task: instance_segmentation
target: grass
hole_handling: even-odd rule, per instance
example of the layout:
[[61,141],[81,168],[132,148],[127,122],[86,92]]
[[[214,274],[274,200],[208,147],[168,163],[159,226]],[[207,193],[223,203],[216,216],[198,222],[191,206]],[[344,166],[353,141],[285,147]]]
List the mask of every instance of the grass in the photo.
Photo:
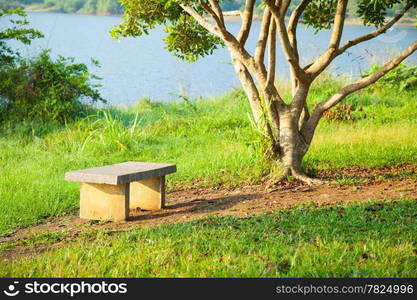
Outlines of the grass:
[[[68,231],[42,232],[14,242],[0,244],[0,251],[12,251],[17,247],[34,248],[58,245],[62,247],[37,256],[17,258],[11,262],[0,260],[0,277],[415,277],[417,273],[416,200],[402,199],[396,202],[370,203],[316,207],[312,202],[294,209],[246,219],[212,217],[187,223],[166,225],[145,229],[83,231],[75,238]],[[174,163],[178,165],[178,172],[168,177],[168,188],[193,186],[240,185],[258,182],[277,167],[262,158],[263,148],[258,135],[251,125],[249,107],[242,91],[237,90],[220,98],[165,104],[144,99],[136,105],[126,109],[111,108],[95,111],[91,116],[64,126],[50,123],[44,124],[27,121],[11,125],[3,124],[0,133],[0,237],[20,227],[38,223],[45,217],[65,215],[79,206],[79,184],[63,181],[66,171],[132,160]],[[346,103],[354,106],[351,112],[340,112],[352,114],[354,121],[323,120],[320,124],[311,148],[304,161],[304,167],[312,173],[322,170],[358,166],[369,168],[417,163],[417,101],[414,91],[398,92],[378,85],[347,98]],[[311,90],[309,105],[323,100],[336,91],[342,83],[330,77],[325,77]],[[340,185],[365,183],[365,178],[340,174],[333,183]],[[405,171],[394,178],[416,176]]]
[[9,243],[4,243],[0,245],[0,251],[9,250],[14,248],[18,246],[29,246],[33,247],[47,243],[57,242],[61,240],[65,235],[65,234],[64,230],[60,232],[44,232],[30,236],[26,238],[16,241]]
[[349,165],[367,167],[371,168],[381,166],[394,165],[398,165],[415,162],[417,155],[417,133],[416,135],[417,124],[399,121],[398,123],[386,125],[366,124],[361,124],[362,126],[345,125],[330,127],[326,130],[322,129],[317,135],[308,155],[305,162],[308,167],[320,169],[335,168],[341,168]]
[[292,210],[278,211],[272,214],[244,219],[239,219],[232,217],[213,217],[188,223],[164,225],[154,228],[131,230],[119,233],[99,231],[78,239],[72,244],[33,258],[21,258],[11,263],[6,262],[0,263],[0,277],[417,277],[417,219],[415,215],[417,204],[415,200],[403,199],[395,202],[373,202],[344,205],[331,205],[317,208],[304,205]]
[[[262,159],[262,148],[257,133],[251,126],[249,108],[242,91],[238,90],[219,98],[167,104],[143,100],[136,105],[127,109],[106,109],[80,121],[62,126],[26,122],[8,127],[4,125],[0,133],[0,236],[4,235],[20,226],[34,224],[46,216],[58,216],[78,207],[78,184],[65,182],[63,178],[66,171],[132,160],[174,163],[178,165],[178,173],[168,177],[168,187],[196,185],[200,186],[233,185],[259,182],[265,174],[274,169],[274,165]],[[417,103],[414,91],[400,93],[379,87],[356,94],[346,102],[363,106],[363,110],[353,112],[357,121],[321,121],[311,148],[304,162],[305,167],[313,171],[346,167],[352,165],[371,167],[415,163],[417,155]],[[325,77],[311,92],[310,103],[323,100],[338,88],[338,82]],[[343,182],[350,181],[344,177]]]

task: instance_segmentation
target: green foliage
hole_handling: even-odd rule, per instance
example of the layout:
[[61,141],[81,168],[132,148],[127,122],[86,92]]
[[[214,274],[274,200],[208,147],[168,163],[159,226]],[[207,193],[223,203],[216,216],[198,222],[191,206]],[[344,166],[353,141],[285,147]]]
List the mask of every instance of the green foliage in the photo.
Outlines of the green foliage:
[[42,37],[41,33],[28,27],[29,23],[26,18],[26,14],[20,9],[10,10],[0,9],[0,18],[8,16],[11,26],[0,32],[0,122],[8,121],[14,126],[16,121],[27,119],[36,119],[42,121],[55,121],[64,122],[81,114],[84,99],[88,99],[92,102],[103,101],[97,89],[98,85],[91,84],[90,79],[99,79],[90,74],[85,64],[75,64],[73,58],[65,58],[60,55],[55,62],[50,56],[49,51],[45,50],[39,55],[30,59],[24,59],[14,50],[8,46],[7,41],[14,40],[29,45],[33,39]]
[[7,0],[0,0],[0,7],[5,8],[30,7],[35,4],[42,8],[46,8],[50,10],[69,13],[74,13],[81,12],[79,13],[110,14],[119,14],[124,13],[120,5],[119,0],[15,0],[11,1]]
[[[417,90],[417,66],[409,66],[402,64],[396,68],[379,80],[379,81],[375,87],[376,88],[384,86],[389,88],[398,90],[400,92],[407,90],[413,90],[413,91]],[[369,70],[364,73],[363,78],[378,71],[383,67],[373,65]]]
[[217,37],[211,34],[198,24],[196,20],[186,15],[181,15],[177,22],[172,25],[164,27],[167,34],[166,38],[164,40],[166,43],[166,49],[171,52],[176,56],[182,59],[190,62],[194,62],[200,57],[211,55],[213,51],[224,45],[222,41]]
[[[118,0],[0,0],[0,8],[11,9],[9,8],[27,7],[35,4],[39,7],[43,7],[49,10],[55,10],[63,12],[75,13],[77,12],[95,14],[123,14],[123,9]],[[354,18],[366,15],[371,24],[381,22],[385,16],[392,16],[397,10],[401,8],[403,1],[389,1],[383,0],[379,1],[359,0],[350,0],[348,4],[348,16]],[[310,19],[309,23],[311,22],[317,24],[317,28],[326,29],[333,18],[328,13],[334,10],[334,0],[315,0],[309,9],[311,14],[305,18]],[[237,10],[243,10],[246,0],[224,0],[220,2],[221,7],[224,11]],[[262,0],[258,0],[255,9],[256,14],[262,14],[264,7]],[[290,13],[301,0],[292,0],[288,14]],[[409,16],[416,17],[417,10],[413,9],[409,12]],[[312,17],[315,15],[317,16],[317,21]],[[361,15],[356,14],[360,9]],[[381,9],[386,10],[381,14]]]
[[[111,31],[113,38],[132,36],[137,37],[147,33],[159,25],[163,25],[168,34],[165,40],[166,44],[166,48],[176,56],[192,62],[203,56],[209,55],[216,49],[224,45],[220,39],[210,33],[184,12],[180,6],[183,3],[193,8],[198,12],[204,14],[202,7],[202,1],[196,1],[154,0],[121,0],[125,13],[124,22]],[[370,25],[381,26],[385,21],[386,16],[391,13],[392,8],[396,8],[400,5],[404,6],[408,3],[412,3],[414,8],[417,7],[417,0],[356,0],[355,13],[362,20],[365,25]],[[338,0],[312,0],[307,6],[302,19],[303,23],[314,28],[318,31],[331,28],[334,20]],[[228,1],[221,1],[223,8],[227,6]],[[293,9],[299,1],[293,1],[291,8]],[[354,15],[353,11],[349,11],[350,15]],[[264,9],[262,5],[257,9]]]
[[404,5],[408,3],[412,3],[415,9],[417,6],[417,0],[358,0],[358,9],[357,13],[359,17],[363,20],[364,25],[374,25],[378,27],[384,25],[385,21],[388,11],[398,4],[402,4]]
[[[38,4],[44,7],[64,12],[74,13],[75,12],[106,14],[119,14],[123,13],[123,9],[120,5],[119,0],[0,0],[0,8],[11,8],[26,7],[34,4]],[[224,10],[238,10],[243,8],[245,4],[245,0],[225,0],[220,4]]]
[[21,8],[24,6],[34,4],[39,4],[43,2],[45,0],[0,0],[0,9],[14,9]]
[[38,31],[27,27],[28,23],[25,12],[20,9],[12,9],[14,10],[2,9],[0,7],[0,18],[9,18],[10,26],[0,31],[0,69],[4,65],[14,63],[15,59],[17,59],[19,55],[16,51],[12,50],[6,43],[11,40],[15,40],[23,43],[29,45],[33,39],[43,37],[43,35]]
[[303,18],[301,22],[316,29],[318,31],[324,29],[330,29],[333,23],[336,10],[337,0],[313,0],[307,7],[304,13]]
[[83,109],[83,100],[88,99],[93,103],[99,101],[105,101],[101,97],[97,89],[98,85],[92,85],[89,80],[97,78],[90,74],[85,64],[75,64],[73,58],[65,58],[60,55],[56,61],[52,60],[48,51],[43,51],[40,55],[30,59],[20,59],[18,65],[7,66],[0,69],[0,119],[12,121],[17,121],[25,119],[36,119],[44,121],[52,120],[62,122],[72,119],[80,115],[86,109]]
[[[364,25],[371,26],[371,25],[379,27],[383,25],[386,21],[386,16],[394,14],[393,9],[401,9],[408,3],[412,3],[414,10],[417,6],[417,0],[359,0],[355,1],[351,1],[349,7],[349,17],[357,17],[361,19]],[[303,15],[302,23],[315,28],[317,31],[325,29],[330,29],[334,21],[337,3],[337,0],[313,0],[307,7]]]
[[20,7],[21,7],[21,3],[20,3],[16,0],[17,1],[4,0],[0,0],[0,8],[3,9],[9,10],[12,9],[16,9]]
[[[137,37],[145,34],[149,34],[149,30],[153,29],[159,25],[164,25],[167,35],[164,40],[166,44],[166,48],[176,56],[191,62],[195,61],[200,57],[212,54],[213,51],[224,45],[221,39],[210,33],[195,20],[183,11],[179,4],[182,1],[144,0],[120,0],[124,7],[125,14],[123,23],[112,30],[111,34],[115,38],[131,36]],[[197,4],[198,1],[194,3],[194,7],[197,11],[201,11],[201,7]]]
[[180,6],[175,3],[175,1],[153,0],[149,1],[145,0],[120,0],[125,9],[124,23],[116,27],[112,32],[112,36],[116,38],[120,36],[140,36],[144,34],[149,34],[149,30],[155,29],[157,25],[164,25],[170,22],[174,22],[180,18],[180,16],[184,14]]

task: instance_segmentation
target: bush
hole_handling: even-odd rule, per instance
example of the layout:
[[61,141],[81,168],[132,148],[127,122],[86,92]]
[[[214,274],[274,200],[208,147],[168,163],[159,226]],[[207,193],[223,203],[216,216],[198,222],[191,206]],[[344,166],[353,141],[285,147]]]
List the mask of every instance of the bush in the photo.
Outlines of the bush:
[[49,50],[45,50],[39,55],[31,59],[20,59],[16,64],[3,65],[0,69],[0,120],[19,121],[27,119],[43,121],[58,121],[63,123],[69,120],[74,119],[84,114],[86,110],[86,104],[92,104],[99,101],[105,102],[97,89],[99,85],[91,83],[91,79],[99,79],[90,74],[86,65],[75,63],[73,58],[67,58],[60,56],[55,60],[51,58]]
[[30,45],[32,40],[34,39],[43,37],[42,33],[34,29],[28,27],[29,24],[26,18],[26,13],[21,9],[6,9],[0,8],[0,18],[8,18],[8,20],[4,22],[5,26],[2,24],[0,32],[0,67],[11,64],[15,63],[18,58],[20,58],[19,52],[11,48],[7,43],[13,40],[21,42],[26,45]]
[[[356,107],[354,105],[350,104],[340,104],[327,111],[323,114],[323,118],[326,120],[331,121],[341,122],[342,121],[355,121],[356,119],[354,115],[355,112],[360,112],[364,111],[362,106]],[[363,115],[362,118],[366,118],[366,115]]]
[[[417,66],[409,66],[402,64],[396,68],[379,80],[377,84],[372,87],[376,88],[381,85],[387,87],[397,89],[401,92],[407,90],[412,90],[417,89]],[[371,70],[366,71],[363,77],[365,77],[375,72],[379,71],[382,67],[374,65],[369,69]]]

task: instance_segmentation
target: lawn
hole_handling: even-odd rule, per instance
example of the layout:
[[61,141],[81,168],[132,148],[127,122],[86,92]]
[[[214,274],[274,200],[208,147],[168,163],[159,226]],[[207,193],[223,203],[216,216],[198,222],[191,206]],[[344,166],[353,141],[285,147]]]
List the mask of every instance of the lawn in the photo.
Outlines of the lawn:
[[[263,148],[256,130],[251,126],[249,108],[243,93],[238,90],[219,98],[169,104],[151,102],[145,99],[136,105],[127,109],[115,109],[96,111],[88,118],[63,126],[27,122],[11,127],[5,126],[0,134],[0,236],[20,226],[34,224],[46,216],[56,216],[78,207],[78,184],[63,181],[66,171],[132,160],[171,163],[178,164],[178,173],[168,177],[168,188],[181,187],[190,185],[211,186],[220,184],[231,186],[246,183],[256,183],[276,168],[273,162],[262,159]],[[303,163],[312,175],[317,170],[341,168],[352,165],[370,167],[415,163],[417,155],[417,103],[414,91],[399,93],[394,90],[376,88],[353,96],[346,101],[363,109],[352,111],[355,121],[322,120],[311,148]],[[313,90],[310,102],[320,101],[337,88],[337,83],[321,82]]]
[[[20,258],[13,262],[0,262],[0,276],[116,276],[167,277],[176,276],[375,276],[416,276],[416,201],[403,199],[398,202],[373,203],[311,209],[301,208],[243,220],[232,218],[212,218],[189,223],[166,225],[152,229],[136,229],[113,234],[105,231],[89,232],[72,243],[57,250],[32,258]],[[236,90],[222,97],[179,102],[169,104],[142,99],[138,104],[126,109],[112,108],[94,110],[87,118],[63,125],[28,122],[2,126],[0,136],[0,236],[4,236],[22,226],[33,225],[50,216],[56,217],[77,209],[79,204],[79,184],[64,181],[64,172],[132,160],[171,163],[177,164],[178,172],[168,177],[168,190],[193,186],[232,186],[258,183],[277,168],[274,162],[262,159],[264,148],[255,129],[251,125],[249,107],[242,91]],[[400,92],[376,86],[349,97],[345,103],[354,106],[348,112],[342,109],[336,117],[330,117],[321,121],[311,148],[304,161],[304,166],[311,175],[321,170],[336,170],[350,166],[359,166],[369,168],[413,164],[417,162],[417,104],[415,91]],[[338,88],[341,82],[324,80],[314,87],[309,100],[310,104],[323,100]],[[61,233],[45,233],[26,241],[28,245],[60,241]],[[15,247],[4,243],[0,248],[0,252]]]
[[[374,202],[346,205],[331,205],[317,208],[304,205],[292,210],[278,211],[272,214],[244,219],[229,217],[213,217],[186,223],[172,224],[146,229],[132,228],[125,231],[106,231],[102,230],[87,232],[70,244],[34,258],[20,258],[11,263],[0,263],[0,277],[417,277],[417,271],[417,219],[415,215],[417,204],[415,200],[404,199],[396,202]],[[43,237],[43,242],[59,241],[60,235]],[[32,245],[40,241],[32,240]]]

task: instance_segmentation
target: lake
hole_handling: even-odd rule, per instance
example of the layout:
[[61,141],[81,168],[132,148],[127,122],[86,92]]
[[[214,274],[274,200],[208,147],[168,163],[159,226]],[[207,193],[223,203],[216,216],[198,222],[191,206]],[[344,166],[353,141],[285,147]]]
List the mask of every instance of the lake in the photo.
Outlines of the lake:
[[[103,96],[115,105],[128,105],[136,102],[143,97],[149,97],[153,100],[168,101],[178,98],[178,94],[184,94],[190,97],[209,97],[223,94],[239,85],[230,62],[230,58],[226,49],[219,49],[211,56],[190,64],[172,56],[165,48],[162,40],[165,34],[161,27],[153,31],[150,35],[137,38],[128,38],[117,41],[111,38],[108,31],[121,22],[121,17],[49,13],[30,13],[28,17],[32,27],[44,32],[45,38],[36,41],[29,47],[20,47],[24,55],[32,55],[45,48],[51,48],[54,55],[58,54],[75,57],[77,61],[89,64],[93,73],[103,78],[101,91]],[[356,77],[372,63],[381,64],[397,52],[417,39],[417,28],[399,25],[384,36],[362,44],[335,60],[331,68],[335,75],[345,74]],[[312,30],[300,25],[299,32],[300,40],[299,45],[300,51],[306,58],[305,63],[309,62],[326,48],[330,34],[328,30],[314,35]],[[342,40],[352,39],[374,29],[361,26],[346,26]],[[248,49],[253,50],[255,46],[260,23],[256,21],[248,42]],[[283,55],[279,54],[277,72],[283,77],[287,77],[288,71]],[[238,31],[240,26],[239,22],[230,22],[226,25],[233,34]],[[94,67],[91,63],[91,57],[101,62],[101,68]],[[416,62],[416,54],[409,59]]]

